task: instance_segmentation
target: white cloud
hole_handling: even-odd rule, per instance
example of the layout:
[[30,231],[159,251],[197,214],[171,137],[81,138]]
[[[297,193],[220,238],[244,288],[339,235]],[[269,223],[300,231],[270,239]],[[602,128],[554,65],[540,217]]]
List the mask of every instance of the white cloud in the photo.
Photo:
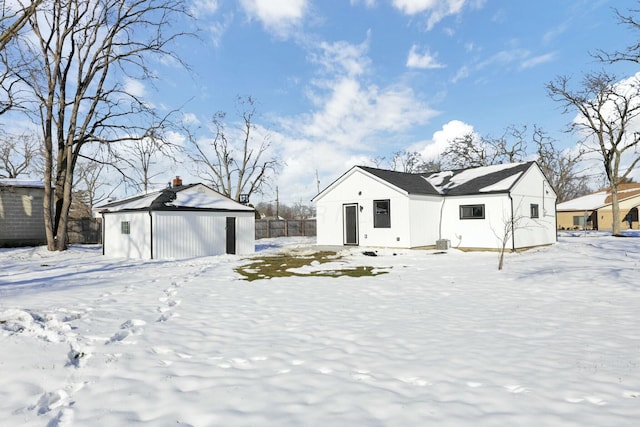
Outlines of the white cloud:
[[133,96],[137,98],[143,98],[146,93],[145,87],[143,83],[139,81],[130,78],[126,78],[124,82],[124,91],[128,94]]
[[466,78],[470,76],[470,70],[468,66],[462,66],[456,73],[452,79],[452,83],[457,83],[457,82]]
[[201,17],[214,14],[218,11],[219,7],[219,0],[192,0],[192,4],[190,10],[192,14],[196,17]]
[[485,1],[453,0],[393,0],[392,3],[395,8],[408,15],[415,15],[425,13],[428,15],[427,22],[427,29],[430,30],[445,17],[453,15],[457,15],[461,13],[465,6],[481,7]]
[[554,52],[545,54],[526,59],[521,63],[520,68],[523,69],[531,68],[551,61],[555,59],[556,54]]
[[436,57],[430,53],[428,49],[423,52],[422,53],[418,52],[418,46],[414,44],[411,48],[407,59],[406,66],[410,68],[429,69],[433,69],[444,68],[445,66],[437,61]]
[[365,5],[366,7],[371,8],[375,6],[376,6],[376,0],[350,0],[350,2],[352,6],[357,5],[361,3]]
[[418,97],[410,87],[399,83],[382,86],[372,83],[371,62],[368,56],[368,41],[358,44],[352,44],[343,41],[332,43],[319,43],[309,58],[318,67],[316,79],[310,82],[307,93],[315,108],[308,113],[280,119],[278,123],[278,132],[271,136],[279,156],[286,164],[278,178],[281,199],[291,201],[308,200],[314,196],[317,190],[315,174],[317,169],[322,188],[355,164],[364,164],[374,157],[387,155],[390,150],[403,148],[397,144],[404,133],[410,131],[414,126],[426,124],[438,113]]
[[308,8],[308,0],[240,0],[240,3],[245,12],[250,18],[259,20],[267,30],[272,32],[281,37],[285,37],[289,34],[291,30],[299,26]]
[[452,120],[443,125],[442,129],[435,132],[430,140],[419,142],[408,148],[409,151],[416,151],[420,153],[425,160],[437,160],[448,145],[451,140],[469,134],[475,134],[473,126],[459,120]]

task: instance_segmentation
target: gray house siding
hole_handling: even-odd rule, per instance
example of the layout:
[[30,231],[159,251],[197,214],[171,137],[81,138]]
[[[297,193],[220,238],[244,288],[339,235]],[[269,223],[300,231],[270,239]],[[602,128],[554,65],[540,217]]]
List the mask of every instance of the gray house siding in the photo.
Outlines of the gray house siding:
[[35,186],[25,186],[7,185],[4,180],[0,185],[0,247],[40,245],[46,243],[43,206],[44,188]]

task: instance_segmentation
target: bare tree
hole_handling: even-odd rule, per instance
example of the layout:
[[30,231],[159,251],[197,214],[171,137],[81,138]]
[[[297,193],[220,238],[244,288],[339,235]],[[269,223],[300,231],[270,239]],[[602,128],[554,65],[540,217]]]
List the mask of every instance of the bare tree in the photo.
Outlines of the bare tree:
[[585,150],[598,153],[601,157],[612,195],[613,235],[620,235],[621,224],[618,197],[618,188],[629,176],[640,160],[637,149],[640,141],[640,133],[630,131],[630,125],[640,114],[640,82],[635,78],[620,82],[616,77],[605,72],[598,72],[585,75],[579,88],[572,88],[568,77],[561,76],[546,85],[550,97],[563,105],[565,112],[577,112],[578,116],[568,127],[582,138],[581,142]]
[[45,159],[44,183],[45,189],[44,203],[47,244],[49,250],[64,250],[67,246],[67,222],[72,199],[75,167],[84,147],[93,143],[107,144],[144,137],[145,129],[138,124],[141,116],[154,116],[152,107],[124,88],[124,77],[143,80],[155,78],[147,63],[153,57],[171,56],[180,62],[179,58],[171,49],[171,42],[185,34],[171,30],[175,21],[188,16],[187,5],[184,0],[95,0],[44,0],[38,12],[28,19],[29,38],[19,38],[17,43],[10,43],[11,48],[28,57],[35,66],[19,75],[20,82],[28,88],[33,101],[33,118],[41,125]]
[[109,176],[110,169],[113,169],[115,162],[110,152],[100,147],[95,154],[94,152],[89,156],[82,155],[77,162],[74,174],[73,199],[71,210],[71,216],[78,218],[89,217],[93,216],[93,207],[107,200],[118,190],[119,186],[114,184],[113,180]]
[[193,134],[189,133],[189,139],[195,151],[190,157],[200,166],[199,175],[210,183],[216,191],[239,202],[242,194],[249,197],[253,194],[261,192],[271,173],[275,173],[278,166],[278,161],[269,155],[270,142],[267,135],[258,141],[254,141],[256,105],[255,99],[250,97],[237,99],[238,113],[240,117],[240,128],[229,133],[226,128],[226,113],[220,111],[214,115],[212,122],[214,129],[213,139],[209,141],[197,139]]
[[125,142],[114,154],[115,159],[114,163],[119,165],[119,170],[124,173],[123,178],[126,183],[134,187],[137,191],[148,192],[154,182],[154,178],[161,176],[166,176],[166,170],[158,167],[160,161],[174,165],[178,163],[176,155],[180,148],[174,144],[168,142],[164,136],[160,133],[151,129],[145,137],[141,139],[135,139],[129,142]]
[[501,137],[495,138],[482,136],[472,133],[467,134],[449,141],[449,144],[441,156],[447,167],[454,169],[486,166],[495,164],[519,162],[525,159],[527,150],[526,139],[526,127],[519,128],[514,126],[509,126]]
[[0,129],[0,177],[7,178],[16,178],[22,175],[26,175],[36,171],[37,160],[40,155],[40,143],[35,135],[27,132],[17,135],[8,134]]
[[558,203],[573,199],[589,193],[591,190],[589,184],[590,177],[587,173],[581,166],[584,154],[584,150],[580,148],[576,150],[568,149],[560,149],[556,147],[557,142],[550,137],[540,127],[535,127],[532,138],[536,148],[537,162],[556,194]]
[[[603,62],[610,63],[625,61],[640,63],[640,43],[634,43],[621,50],[616,50],[612,52],[609,52],[605,50],[598,50],[593,56]],[[619,11],[618,9],[614,9],[616,15],[619,23],[628,27],[634,31],[640,31],[640,20],[636,16],[640,13],[640,9],[633,8],[624,13]]]
[[44,0],[32,0],[22,3],[23,2],[18,2],[12,5],[7,5],[3,2],[2,16],[0,18],[0,50],[4,50],[5,46],[12,40],[27,23],[30,17],[35,14],[38,7]]
[[20,52],[13,49],[7,49],[8,45],[16,40],[19,36],[22,30],[27,24],[29,20],[37,11],[43,0],[33,0],[29,1],[19,0],[8,4],[3,1],[2,14],[0,18],[0,115],[6,113],[20,105],[19,96],[19,80],[16,76],[17,70],[22,70],[30,66],[29,62],[24,59]]
[[488,157],[487,150],[483,140],[479,139],[478,136],[472,133],[468,133],[460,137],[455,138],[449,142],[447,147],[441,156],[447,167],[453,169],[461,169],[465,168],[486,166],[490,164]]

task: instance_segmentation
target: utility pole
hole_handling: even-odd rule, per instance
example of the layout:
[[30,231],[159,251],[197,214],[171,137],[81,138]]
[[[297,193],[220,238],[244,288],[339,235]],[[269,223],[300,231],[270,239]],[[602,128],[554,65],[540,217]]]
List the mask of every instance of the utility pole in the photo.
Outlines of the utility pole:
[[277,185],[276,188],[276,219],[278,219],[280,218],[279,213],[279,191]]
[[318,174],[318,170],[316,168],[316,178],[317,190],[317,194],[321,193],[320,192],[320,182]]

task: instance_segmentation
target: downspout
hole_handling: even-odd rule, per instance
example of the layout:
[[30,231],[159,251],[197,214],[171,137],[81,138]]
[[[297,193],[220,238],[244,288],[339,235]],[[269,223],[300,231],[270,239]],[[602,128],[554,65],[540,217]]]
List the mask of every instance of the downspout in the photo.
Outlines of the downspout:
[[512,247],[512,251],[515,251],[515,225],[514,216],[513,199],[510,192],[509,191],[508,196],[510,200],[511,210],[511,233]]
[[442,196],[442,200],[439,218],[439,231],[438,240],[442,240],[442,235],[441,233],[442,229],[443,209],[444,205],[446,200],[444,195]]
[[105,217],[104,212],[101,213],[102,219],[101,233],[102,235],[102,254],[104,257],[105,253]]
[[150,221],[150,259],[154,259],[153,244],[153,218],[151,209],[147,212],[149,213]]

